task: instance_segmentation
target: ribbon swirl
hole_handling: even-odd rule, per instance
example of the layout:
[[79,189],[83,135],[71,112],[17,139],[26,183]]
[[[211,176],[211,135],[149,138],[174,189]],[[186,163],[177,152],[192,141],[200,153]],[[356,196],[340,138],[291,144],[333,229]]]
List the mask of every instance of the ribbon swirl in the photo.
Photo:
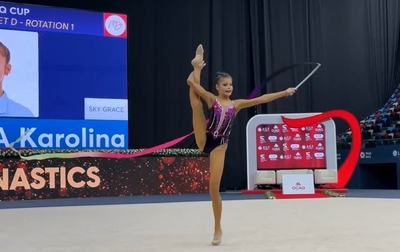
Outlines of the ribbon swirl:
[[[19,137],[17,140],[10,144],[10,148],[18,153],[21,159],[28,160],[41,160],[55,158],[61,158],[65,159],[85,157],[117,158],[132,158],[141,156],[156,152],[157,151],[169,148],[177,144],[185,139],[190,136],[194,134],[194,132],[189,133],[185,135],[172,140],[136,153],[131,154],[98,152],[89,152],[63,153],[50,153],[40,154],[29,156],[25,156],[21,155],[21,152],[14,148],[14,145],[22,140],[25,135],[29,133],[29,128],[23,136]],[[291,69],[298,67],[299,66],[320,64],[318,63],[308,62],[304,62],[283,67],[274,72],[268,76],[258,85],[256,87],[246,99],[251,99],[255,98],[268,82],[272,81],[273,79]],[[310,77],[309,74],[303,81]]]

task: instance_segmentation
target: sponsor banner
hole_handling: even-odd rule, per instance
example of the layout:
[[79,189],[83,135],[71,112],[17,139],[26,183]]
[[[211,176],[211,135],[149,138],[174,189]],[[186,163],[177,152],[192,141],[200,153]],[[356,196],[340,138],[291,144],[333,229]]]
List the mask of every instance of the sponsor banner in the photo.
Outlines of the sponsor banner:
[[178,194],[208,193],[209,177],[209,162],[207,157],[139,157],[134,159],[83,158],[69,159],[52,159],[27,161],[19,159],[6,159],[0,160],[0,200],[17,200],[40,199],[96,197],[143,195]]
[[326,168],[325,126],[322,123],[315,124],[300,128],[291,128],[284,124],[262,124],[257,126],[257,131],[256,136],[257,140],[256,144],[257,154],[257,167],[260,169],[265,169],[298,168]]

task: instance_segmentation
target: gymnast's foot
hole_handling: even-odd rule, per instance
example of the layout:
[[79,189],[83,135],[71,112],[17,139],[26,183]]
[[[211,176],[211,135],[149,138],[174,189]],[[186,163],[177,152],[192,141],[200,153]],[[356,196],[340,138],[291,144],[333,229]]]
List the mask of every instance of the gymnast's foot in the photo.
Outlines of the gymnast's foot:
[[212,243],[212,245],[216,246],[220,245],[222,238],[222,234],[223,234],[222,230],[218,230],[220,231],[215,231],[213,239],[211,243]]
[[203,60],[204,50],[201,44],[197,47],[194,59],[191,62],[192,66],[195,68],[202,68],[204,64],[205,65]]

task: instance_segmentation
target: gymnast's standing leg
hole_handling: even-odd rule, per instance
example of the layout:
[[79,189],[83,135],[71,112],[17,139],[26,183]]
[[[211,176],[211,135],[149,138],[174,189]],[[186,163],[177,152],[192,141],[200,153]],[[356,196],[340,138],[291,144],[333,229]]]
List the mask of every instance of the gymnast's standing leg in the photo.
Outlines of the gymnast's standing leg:
[[[195,70],[189,76],[187,81],[191,89],[190,98],[193,111],[193,126],[195,130],[195,134],[196,142],[200,150],[205,151],[210,154],[210,177],[209,190],[212,202],[212,206],[214,217],[214,236],[211,243],[218,246],[221,242],[222,232],[221,225],[222,203],[221,197],[219,191],[220,183],[223,171],[225,158],[225,153],[228,145],[220,138],[215,139],[210,141],[206,150],[204,150],[205,145],[207,145],[207,132],[206,123],[199,94],[205,101],[210,109],[216,101],[215,97],[212,93],[208,92],[200,86],[199,80],[200,73],[205,64],[203,60],[203,49],[200,45],[197,49],[195,58],[192,60],[192,64]],[[235,108],[231,106],[230,111]]]

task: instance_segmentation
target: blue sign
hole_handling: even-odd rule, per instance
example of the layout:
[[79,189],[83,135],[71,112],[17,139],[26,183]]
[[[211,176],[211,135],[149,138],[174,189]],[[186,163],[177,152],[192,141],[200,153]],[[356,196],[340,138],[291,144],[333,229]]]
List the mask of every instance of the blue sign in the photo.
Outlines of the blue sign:
[[[0,126],[4,129],[7,138],[20,134],[19,129],[29,127],[37,127],[33,135],[42,132],[48,134],[81,134],[81,128],[91,128],[102,129],[103,134],[123,134],[127,139],[128,117],[127,26],[127,17],[123,14],[103,13],[0,2],[0,116],[8,120],[0,119]],[[63,149],[77,148],[100,148],[98,144],[86,146],[63,143],[50,145],[34,143],[31,147],[36,148]],[[121,148],[116,145],[109,144],[110,148]],[[102,148],[108,148],[105,144],[101,144]],[[61,127],[52,127],[49,123]],[[125,140],[124,148],[128,148]],[[18,133],[13,133],[17,129]]]
[[51,120],[19,119],[20,127],[15,127],[15,120],[11,119],[1,119],[0,136],[0,148],[4,148],[9,147],[11,143],[18,139],[19,137],[24,136],[21,140],[14,145],[15,148],[53,149],[77,149],[81,150],[86,149],[126,149],[128,140],[127,136],[128,129],[126,123],[123,121],[76,120]]

